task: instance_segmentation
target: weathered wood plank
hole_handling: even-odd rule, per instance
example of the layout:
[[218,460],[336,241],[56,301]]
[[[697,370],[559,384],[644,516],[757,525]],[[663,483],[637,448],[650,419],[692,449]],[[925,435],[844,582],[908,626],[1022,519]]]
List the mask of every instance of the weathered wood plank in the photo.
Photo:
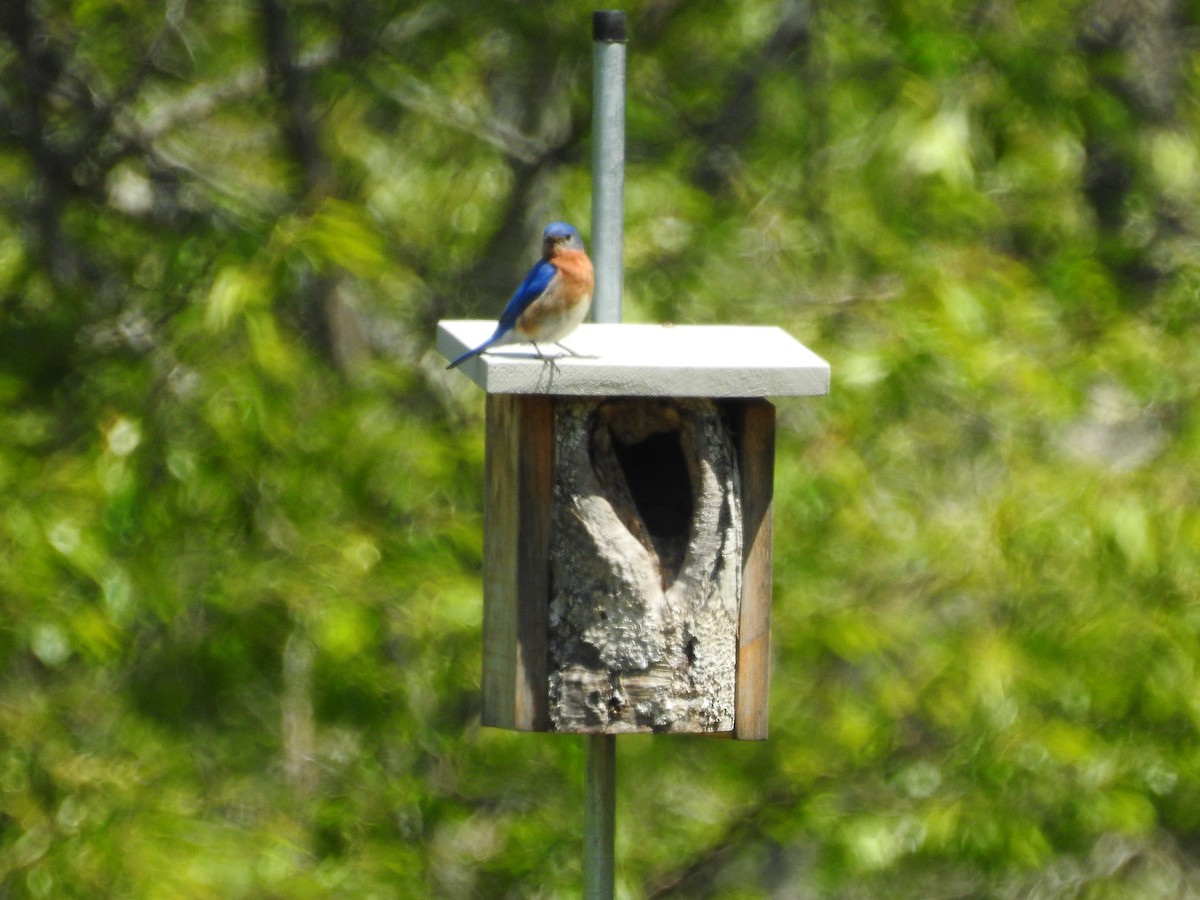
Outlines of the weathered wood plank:
[[770,629],[772,582],[771,567],[775,430],[775,406],[764,400],[747,400],[734,403],[732,412],[741,473],[744,532],[743,553],[744,561],[739,622],[736,687],[736,711],[734,738],[759,740],[767,738],[770,664]]
[[548,726],[546,656],[549,563],[548,558],[553,468],[553,411],[550,397],[527,395],[488,395],[486,413],[484,590],[482,723],[517,730],[545,730]]

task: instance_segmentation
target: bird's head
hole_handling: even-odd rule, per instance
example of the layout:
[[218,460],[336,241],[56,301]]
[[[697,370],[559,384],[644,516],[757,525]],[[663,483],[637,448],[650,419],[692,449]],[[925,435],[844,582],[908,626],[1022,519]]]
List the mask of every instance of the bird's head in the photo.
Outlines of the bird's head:
[[564,222],[554,222],[546,227],[543,234],[543,257],[547,259],[552,258],[559,250],[583,250],[584,246],[578,231],[572,226]]

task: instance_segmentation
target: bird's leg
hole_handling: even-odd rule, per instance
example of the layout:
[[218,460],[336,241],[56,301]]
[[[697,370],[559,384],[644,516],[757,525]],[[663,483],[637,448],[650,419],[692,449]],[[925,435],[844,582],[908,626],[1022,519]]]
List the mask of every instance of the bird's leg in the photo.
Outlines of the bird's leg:
[[530,343],[532,344],[538,356],[544,364],[548,364],[552,372],[557,371],[557,356],[549,356],[544,353],[536,342],[531,341]]

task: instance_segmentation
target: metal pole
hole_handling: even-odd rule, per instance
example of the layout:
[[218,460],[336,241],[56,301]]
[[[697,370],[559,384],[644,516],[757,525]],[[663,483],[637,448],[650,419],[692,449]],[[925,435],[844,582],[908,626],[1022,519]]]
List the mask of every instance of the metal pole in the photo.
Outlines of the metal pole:
[[626,68],[626,14],[621,10],[604,10],[593,13],[593,64],[592,257],[596,273],[596,287],[593,302],[593,317],[595,322],[614,323],[621,321]]
[[[596,275],[593,317],[599,323],[616,323],[621,321],[626,68],[625,45],[627,37],[626,14],[618,9],[593,12],[593,78],[592,257]],[[587,900],[610,900],[614,897],[616,770],[616,735],[600,734],[586,736],[586,777],[584,823],[583,897]]]
[[614,847],[615,825],[616,751],[616,735],[597,734],[586,736],[586,776],[584,822],[584,900],[611,900],[614,895],[615,852]]

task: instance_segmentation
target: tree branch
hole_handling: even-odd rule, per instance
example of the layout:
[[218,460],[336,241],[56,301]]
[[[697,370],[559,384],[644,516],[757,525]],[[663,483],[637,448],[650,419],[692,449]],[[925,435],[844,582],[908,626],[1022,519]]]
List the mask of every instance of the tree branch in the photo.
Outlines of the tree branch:
[[645,896],[650,900],[672,896],[691,897],[704,895],[704,888],[709,887],[736,852],[744,848],[748,842],[762,836],[764,829],[764,820],[774,809],[793,810],[800,799],[791,792],[778,791],[762,798],[758,804],[743,814],[733,817],[723,835],[676,872],[665,875],[647,887]]
[[319,200],[331,191],[331,166],[321,147],[311,108],[304,71],[296,64],[289,20],[280,0],[259,0],[259,8],[263,23],[263,34],[267,60],[268,83],[284,109],[283,134],[291,155],[300,170],[306,201]]

